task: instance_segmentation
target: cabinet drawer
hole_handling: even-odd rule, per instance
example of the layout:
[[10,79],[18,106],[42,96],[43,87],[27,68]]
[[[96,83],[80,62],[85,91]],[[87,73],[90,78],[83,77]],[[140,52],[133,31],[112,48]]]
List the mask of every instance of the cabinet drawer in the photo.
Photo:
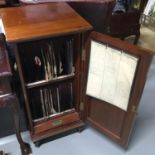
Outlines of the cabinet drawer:
[[79,121],[80,119],[79,114],[76,112],[72,112],[74,113],[69,113],[63,116],[59,116],[59,117],[52,119],[54,118],[52,118],[47,121],[47,120],[44,122],[40,123],[37,125],[35,125],[34,130],[35,134],[37,134],[47,130],[53,129],[57,127],[64,126],[64,125]]

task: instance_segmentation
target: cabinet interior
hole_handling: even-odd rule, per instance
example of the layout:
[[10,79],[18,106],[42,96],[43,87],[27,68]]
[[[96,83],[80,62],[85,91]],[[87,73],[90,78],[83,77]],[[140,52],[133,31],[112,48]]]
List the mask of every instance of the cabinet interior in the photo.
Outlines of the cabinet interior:
[[[43,130],[50,129],[48,120],[50,122],[50,126],[54,128],[63,124],[70,123],[80,120],[79,111],[79,100],[80,89],[79,85],[80,81],[79,74],[80,61],[81,41],[80,42],[81,36],[80,34],[71,35],[49,38],[32,41],[22,42],[17,45],[18,50],[17,50],[19,58],[21,70],[24,81],[24,85],[26,92],[26,99],[28,106],[31,118],[34,126],[36,126],[36,133],[44,131],[37,128],[41,124],[49,126]],[[72,117],[71,119],[68,117]]]

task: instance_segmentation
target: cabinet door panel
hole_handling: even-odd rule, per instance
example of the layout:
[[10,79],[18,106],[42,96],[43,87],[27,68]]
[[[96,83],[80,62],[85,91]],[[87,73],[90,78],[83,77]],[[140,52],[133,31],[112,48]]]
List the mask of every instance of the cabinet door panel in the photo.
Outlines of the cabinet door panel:
[[87,54],[86,64],[88,72],[86,83],[86,96],[85,100],[87,107],[87,118],[91,125],[98,129],[106,135],[118,143],[126,147],[127,147],[130,134],[132,127],[133,127],[134,119],[142,93],[146,79],[147,72],[153,55],[151,51],[145,50],[139,47],[132,45],[120,40],[116,39],[110,37],[99,33],[93,32],[90,36],[86,44]]

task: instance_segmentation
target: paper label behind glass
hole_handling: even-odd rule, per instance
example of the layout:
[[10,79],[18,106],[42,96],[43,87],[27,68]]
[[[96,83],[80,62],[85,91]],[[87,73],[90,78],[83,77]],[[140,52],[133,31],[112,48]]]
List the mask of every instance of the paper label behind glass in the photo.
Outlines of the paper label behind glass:
[[134,77],[138,61],[138,58],[121,51],[118,50],[104,45],[105,44],[98,43],[94,41],[91,41],[91,50],[89,66],[88,77],[86,93],[88,95],[107,102],[124,110],[127,111],[128,104],[131,90]]

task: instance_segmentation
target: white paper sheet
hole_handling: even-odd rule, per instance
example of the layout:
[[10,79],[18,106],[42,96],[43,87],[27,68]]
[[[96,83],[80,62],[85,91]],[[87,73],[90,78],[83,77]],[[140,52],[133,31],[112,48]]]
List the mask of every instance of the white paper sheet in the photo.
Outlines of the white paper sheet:
[[94,41],[91,41],[91,51],[89,67],[87,85],[86,94],[88,95],[107,102],[124,110],[127,111],[128,104],[131,90],[134,77],[138,61],[138,58],[110,47],[105,46],[104,44],[98,43]]

